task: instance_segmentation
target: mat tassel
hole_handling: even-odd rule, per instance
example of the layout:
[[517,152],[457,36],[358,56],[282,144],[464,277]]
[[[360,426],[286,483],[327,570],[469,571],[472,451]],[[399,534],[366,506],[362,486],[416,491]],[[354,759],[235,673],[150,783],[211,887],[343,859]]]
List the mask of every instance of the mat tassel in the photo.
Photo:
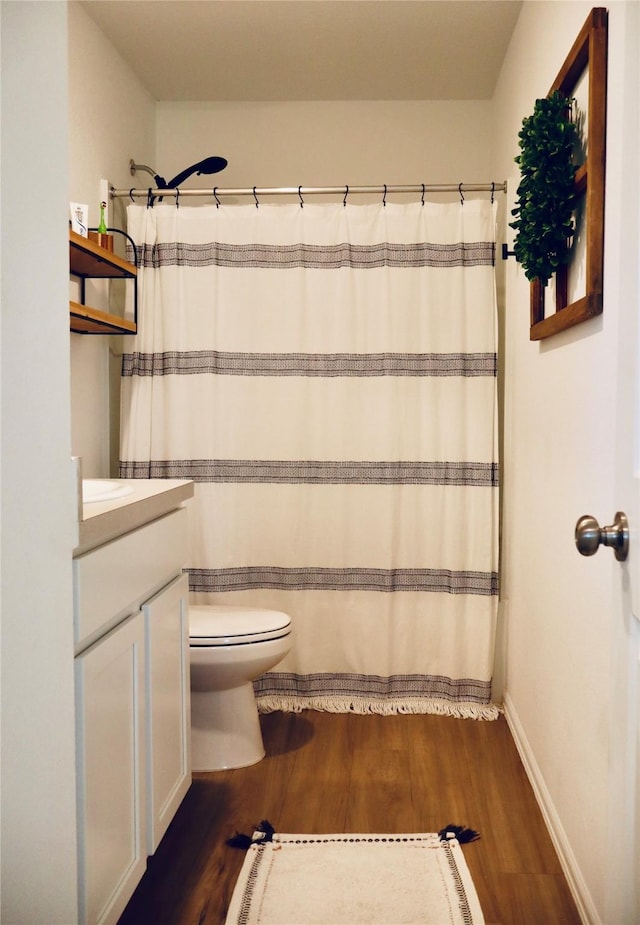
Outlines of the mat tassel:
[[[276,830],[268,820],[263,820],[256,826],[253,836],[238,832],[226,841],[227,845],[247,850],[253,844],[260,844],[271,842]],[[456,839],[459,844],[466,844],[481,838],[478,832],[470,828],[453,824],[449,824],[438,832],[439,840],[444,841]]]
[[232,847],[240,848],[246,850],[254,843],[261,844],[271,842],[275,833],[275,829],[268,820],[263,820],[255,827],[255,831],[252,836],[241,833],[237,831],[235,835],[227,840],[226,844]]
[[480,838],[479,833],[474,830],[461,826],[450,824],[438,832],[439,837],[441,841],[447,841],[455,838],[459,844],[464,844],[472,842]]

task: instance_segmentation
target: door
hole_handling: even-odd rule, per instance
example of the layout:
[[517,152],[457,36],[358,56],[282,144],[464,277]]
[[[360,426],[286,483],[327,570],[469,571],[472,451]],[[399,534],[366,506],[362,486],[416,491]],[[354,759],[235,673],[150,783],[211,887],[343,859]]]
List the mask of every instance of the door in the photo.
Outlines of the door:
[[[598,556],[611,556],[612,594],[609,735],[609,845],[615,845],[615,850],[602,852],[608,859],[605,902],[605,921],[619,925],[636,925],[640,920],[640,892],[638,872],[640,868],[640,697],[639,674],[640,638],[640,297],[640,204],[637,184],[640,143],[640,39],[640,4],[627,2],[624,17],[624,54],[619,61],[609,61],[610,74],[620,68],[621,76],[614,84],[624,89],[620,107],[622,145],[607,144],[607,189],[605,289],[605,312],[616,313],[619,327],[617,369],[610,371],[616,378],[616,447],[614,499],[615,509],[627,513],[630,526],[630,550],[626,562],[616,562],[609,550],[600,549]],[[614,510],[601,513],[613,519]],[[610,111],[618,112],[618,104],[610,105]]]
[[[610,20],[610,27],[623,29],[619,38],[625,53],[609,60],[609,84],[622,88],[622,100],[609,101],[605,238],[604,310],[607,324],[617,325],[616,351],[599,374],[603,395],[615,401],[614,482],[612,497],[616,510],[627,515],[629,526],[629,549],[624,558],[618,548],[615,559],[607,549],[598,551],[598,556],[611,556],[611,601],[609,681],[606,721],[608,783],[607,804],[607,843],[616,849],[603,852],[607,860],[604,894],[604,922],[620,925],[636,925],[640,920],[640,674],[640,276],[640,205],[635,178],[630,196],[629,180],[638,176],[640,104],[640,4],[627,2]],[[584,555],[593,555],[600,535],[596,528],[589,537],[579,528],[590,526],[579,521],[575,537]],[[601,513],[613,525],[615,510]],[[613,530],[608,538],[615,545],[616,538]],[[603,486],[602,498],[609,494]]]

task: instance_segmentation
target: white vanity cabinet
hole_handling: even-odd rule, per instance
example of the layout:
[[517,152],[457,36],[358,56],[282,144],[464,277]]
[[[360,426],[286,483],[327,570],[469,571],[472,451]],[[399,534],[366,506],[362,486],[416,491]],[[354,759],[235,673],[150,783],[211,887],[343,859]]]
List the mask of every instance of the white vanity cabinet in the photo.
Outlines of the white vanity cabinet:
[[145,639],[143,614],[139,613],[128,619],[104,639],[76,658],[78,759],[79,887],[80,922],[84,925],[116,922],[145,871],[147,855],[146,827],[147,823],[146,791],[147,769],[145,734]]
[[186,563],[187,538],[186,509],[179,508],[74,558],[74,594],[76,653],[79,879],[80,925],[115,925],[145,871],[147,858],[156,848],[191,783],[188,623],[188,577],[181,571]]

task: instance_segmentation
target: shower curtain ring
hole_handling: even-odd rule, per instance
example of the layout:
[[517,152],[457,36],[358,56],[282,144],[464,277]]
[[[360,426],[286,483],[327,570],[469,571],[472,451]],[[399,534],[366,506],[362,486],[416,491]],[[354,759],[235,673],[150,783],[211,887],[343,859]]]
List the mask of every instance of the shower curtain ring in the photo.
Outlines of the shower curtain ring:
[[259,206],[259,202],[256,193],[256,188],[254,185],[253,190],[253,194],[255,202],[256,208],[260,207]]
[[422,190],[421,201],[421,205],[424,206],[425,202],[425,185],[426,184],[422,183]]
[[495,183],[496,182],[492,181],[491,188],[491,204],[493,204],[494,203],[494,199]]
[[301,186],[299,185],[298,189],[298,193],[300,201],[300,206],[302,209],[304,205],[304,201],[301,192]]
[[215,199],[216,203],[216,207],[219,208],[220,204],[220,201],[217,195],[217,185],[213,190],[213,195]]
[[384,183],[383,203],[383,207],[386,207],[387,186],[386,183],[385,185]]
[[346,185],[345,193],[343,201],[343,206],[346,207],[347,203],[347,199],[349,191],[349,187],[350,186]]
[[180,189],[178,188],[176,188],[176,200],[175,202],[176,208],[179,208],[179,203]]
[[133,189],[135,188],[131,188],[129,192],[129,194],[131,202],[135,202],[135,200],[133,194]]
[[151,208],[153,207],[153,203],[152,188],[150,187],[148,188],[147,203],[147,208]]
[[459,188],[460,201],[461,205],[463,205],[465,200],[464,201],[464,196],[462,190],[462,182],[460,182],[458,190]]

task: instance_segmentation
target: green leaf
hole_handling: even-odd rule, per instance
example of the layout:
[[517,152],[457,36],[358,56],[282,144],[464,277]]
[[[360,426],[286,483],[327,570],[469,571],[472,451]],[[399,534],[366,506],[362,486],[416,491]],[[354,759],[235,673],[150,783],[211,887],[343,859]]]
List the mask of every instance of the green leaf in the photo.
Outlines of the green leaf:
[[548,97],[536,100],[533,114],[523,120],[519,136],[520,154],[514,159],[520,168],[521,177],[517,192],[517,206],[510,211],[515,220],[509,224],[516,232],[514,249],[528,279],[539,279],[544,285],[561,263],[569,259],[568,241],[574,233],[575,167],[572,161],[574,147],[578,137],[576,127],[570,120],[571,102],[555,91]]

